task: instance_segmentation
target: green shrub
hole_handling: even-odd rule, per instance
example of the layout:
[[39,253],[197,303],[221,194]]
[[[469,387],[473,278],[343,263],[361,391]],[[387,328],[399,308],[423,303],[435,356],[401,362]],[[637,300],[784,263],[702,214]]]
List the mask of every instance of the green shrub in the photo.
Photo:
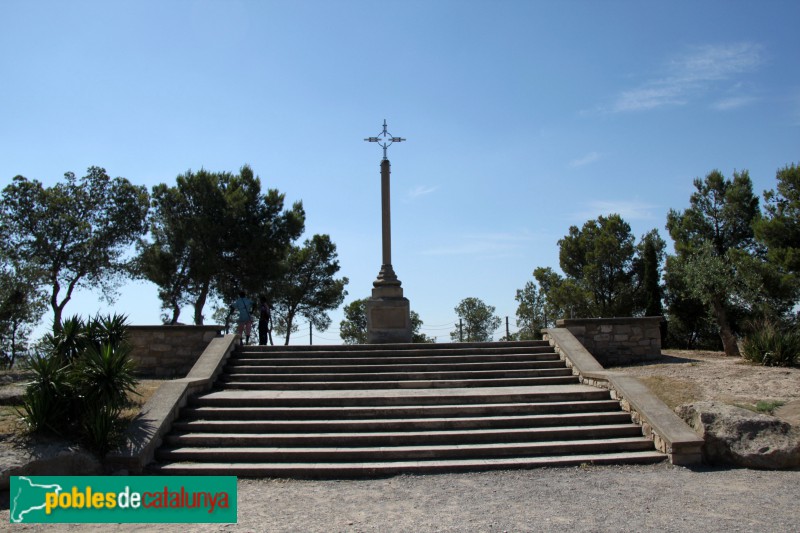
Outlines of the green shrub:
[[775,410],[786,403],[782,401],[762,400],[754,404],[750,404],[734,403],[735,406],[755,412],[763,414],[772,415]]
[[777,400],[769,401],[765,400],[761,400],[756,403],[755,408],[756,411],[762,413],[771,414],[778,408],[784,405],[785,402]]
[[796,327],[783,328],[768,320],[763,320],[750,327],[751,331],[743,343],[742,355],[746,360],[767,366],[792,366],[800,363],[800,330]]
[[109,451],[114,448],[121,438],[121,429],[120,410],[105,404],[89,404],[80,421],[80,440],[87,448],[100,456],[104,456]]
[[32,432],[52,432],[63,435],[68,429],[69,398],[72,397],[67,368],[62,362],[60,358],[50,355],[35,355],[27,361],[28,368],[33,372],[34,379],[27,387],[22,402],[21,416]]
[[90,346],[74,364],[71,373],[71,379],[75,387],[89,405],[105,405],[118,410],[128,405],[128,393],[136,393],[135,388],[137,381],[134,375],[135,366],[130,356],[131,348],[128,344],[118,345],[107,343],[98,347]]
[[76,316],[66,320],[60,329],[47,338],[48,353],[34,357],[29,364],[34,376],[25,393],[20,414],[33,432],[53,431],[84,443],[91,450],[103,456],[115,445],[120,433],[120,412],[129,404],[128,393],[134,393],[137,382],[134,373],[134,364],[130,357],[131,348],[127,341],[125,316],[114,315],[107,317],[95,317],[85,322]]
[[87,334],[88,326],[79,316],[75,315],[64,320],[59,330],[54,329],[54,333],[45,335],[45,339],[49,347],[50,354],[60,358],[67,365],[77,358],[85,350],[89,343],[89,338]]

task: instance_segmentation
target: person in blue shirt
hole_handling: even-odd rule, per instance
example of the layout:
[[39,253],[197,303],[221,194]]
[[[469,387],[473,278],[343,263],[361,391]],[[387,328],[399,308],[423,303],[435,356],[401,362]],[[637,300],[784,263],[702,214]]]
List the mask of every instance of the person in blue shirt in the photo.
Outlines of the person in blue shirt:
[[247,299],[245,292],[241,291],[239,293],[239,297],[232,306],[232,308],[237,314],[237,334],[241,336],[244,333],[245,344],[249,344],[250,335],[253,319],[252,317],[253,303],[248,297]]

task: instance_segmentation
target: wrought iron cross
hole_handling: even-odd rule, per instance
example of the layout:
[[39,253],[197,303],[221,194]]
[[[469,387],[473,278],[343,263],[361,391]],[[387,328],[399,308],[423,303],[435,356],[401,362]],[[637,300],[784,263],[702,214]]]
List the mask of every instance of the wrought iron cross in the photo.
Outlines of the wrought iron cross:
[[375,142],[379,144],[383,149],[383,159],[386,160],[387,158],[387,148],[391,145],[396,142],[401,142],[407,140],[404,138],[391,136],[387,130],[387,124],[385,119],[383,125],[383,131],[377,135],[379,136],[365,138],[364,140],[368,142]]

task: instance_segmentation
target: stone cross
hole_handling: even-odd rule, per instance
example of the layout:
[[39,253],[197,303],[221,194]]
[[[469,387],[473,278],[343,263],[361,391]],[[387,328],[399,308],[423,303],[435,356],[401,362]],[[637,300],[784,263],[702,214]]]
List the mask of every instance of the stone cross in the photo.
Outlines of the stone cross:
[[369,137],[363,140],[376,143],[383,148],[383,159],[381,163],[382,237],[382,266],[377,279],[374,283],[374,287],[385,286],[400,286],[400,282],[393,270],[391,255],[391,219],[390,196],[390,163],[387,157],[387,148],[394,143],[405,141],[404,138],[391,136],[387,130],[387,124],[385,119],[382,132],[377,137]]
[[370,142],[375,142],[379,144],[383,149],[383,160],[387,160],[387,148],[392,144],[396,142],[401,142],[407,139],[399,137],[394,137],[389,134],[387,130],[387,124],[384,118],[383,131],[375,137],[369,137],[364,139],[365,141]]
[[383,159],[381,163],[382,264],[378,277],[373,283],[372,297],[366,301],[367,321],[367,337],[369,343],[406,343],[411,342],[412,335],[409,300],[403,296],[401,284],[392,267],[391,248],[390,179],[390,163],[387,157],[387,148],[394,143],[405,141],[404,138],[391,136],[387,130],[387,124],[385,119],[382,132],[377,137],[367,137],[365,141],[378,143],[383,150]]

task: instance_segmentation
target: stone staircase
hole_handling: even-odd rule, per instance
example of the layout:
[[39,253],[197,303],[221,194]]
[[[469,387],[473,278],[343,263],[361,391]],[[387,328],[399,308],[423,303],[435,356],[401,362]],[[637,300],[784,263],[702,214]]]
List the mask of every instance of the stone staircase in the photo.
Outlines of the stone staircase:
[[265,477],[332,478],[420,473],[468,471],[593,463],[651,463],[665,459],[606,390],[582,385],[545,341],[507,343],[274,347],[239,347],[230,358],[215,390],[192,400],[168,434],[149,471],[160,474],[213,475]]

